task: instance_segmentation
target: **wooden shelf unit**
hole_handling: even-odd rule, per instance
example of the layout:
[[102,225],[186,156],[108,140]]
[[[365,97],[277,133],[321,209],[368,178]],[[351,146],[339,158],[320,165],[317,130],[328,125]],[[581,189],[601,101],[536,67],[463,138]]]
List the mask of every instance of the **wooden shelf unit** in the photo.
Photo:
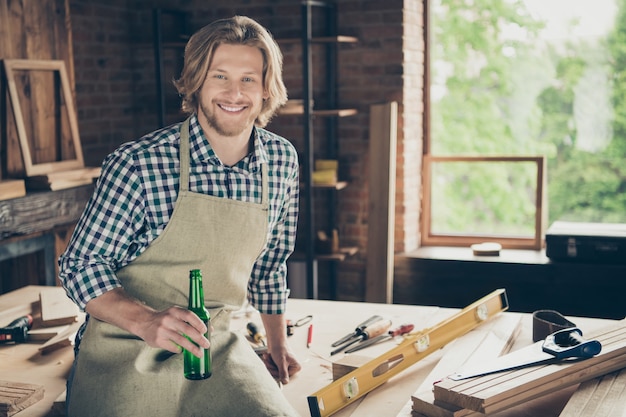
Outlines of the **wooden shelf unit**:
[[[314,193],[315,189],[328,193],[328,204],[329,232],[337,228],[336,211],[336,193],[348,185],[345,181],[327,185],[314,183],[312,178],[315,165],[315,152],[314,123],[325,123],[325,138],[327,151],[323,159],[338,159],[338,118],[356,115],[358,109],[348,108],[339,108],[337,66],[338,58],[337,43],[354,43],[358,41],[357,37],[337,35],[337,7],[334,1],[322,1],[304,0],[302,4],[302,35],[300,41],[302,45],[303,97],[295,106],[287,106],[278,114],[291,115],[300,115],[303,119],[303,129],[304,145],[302,162],[303,166],[301,202],[302,211],[300,232],[304,237],[304,247],[297,249],[303,256],[305,262],[307,298],[318,299],[318,290],[317,261],[341,261],[357,252],[357,248],[345,248],[334,254],[318,254],[315,250],[315,241],[318,230],[315,219],[316,205]],[[314,77],[313,44],[323,44],[326,57],[325,80],[325,109],[314,109]],[[313,36],[313,8],[318,8],[323,14],[324,36]],[[328,276],[331,300],[336,298],[336,265],[329,265]],[[284,42],[296,42],[296,39],[289,39]]]

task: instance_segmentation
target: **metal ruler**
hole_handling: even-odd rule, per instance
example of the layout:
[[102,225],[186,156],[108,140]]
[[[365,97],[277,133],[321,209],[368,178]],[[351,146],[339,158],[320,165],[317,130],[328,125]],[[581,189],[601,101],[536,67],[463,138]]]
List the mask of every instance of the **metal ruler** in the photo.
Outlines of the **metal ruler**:
[[432,327],[409,334],[402,343],[385,353],[377,357],[307,397],[310,411],[312,417],[318,417],[329,416],[360,398],[418,361],[444,346],[456,338],[461,336],[497,314],[508,309],[508,302],[505,289],[499,289],[476,301],[451,317],[440,322]]

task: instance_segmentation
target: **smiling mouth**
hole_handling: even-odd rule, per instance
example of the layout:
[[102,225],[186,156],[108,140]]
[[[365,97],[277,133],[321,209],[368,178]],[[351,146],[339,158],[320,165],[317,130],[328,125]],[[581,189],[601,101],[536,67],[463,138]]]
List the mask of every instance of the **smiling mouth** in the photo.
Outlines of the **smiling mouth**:
[[232,106],[224,105],[220,104],[219,107],[224,110],[228,112],[239,112],[245,109],[247,107],[245,106]]

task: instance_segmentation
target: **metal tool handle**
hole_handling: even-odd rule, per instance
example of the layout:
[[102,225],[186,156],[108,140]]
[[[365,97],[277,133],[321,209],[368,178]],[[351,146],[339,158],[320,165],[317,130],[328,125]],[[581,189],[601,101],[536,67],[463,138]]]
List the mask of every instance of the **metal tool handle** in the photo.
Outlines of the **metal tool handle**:
[[377,321],[382,320],[382,317],[378,315],[374,315],[369,318],[363,322],[358,325],[353,333],[350,333],[335,342],[331,344],[332,347],[336,347],[343,344],[347,342],[351,339],[358,337],[368,325]]
[[600,342],[596,340],[585,340],[582,336],[582,332],[578,327],[573,327],[558,331],[548,336],[545,340],[542,346],[542,350],[547,353],[554,355],[556,359],[577,358],[589,358],[601,353],[602,346]]

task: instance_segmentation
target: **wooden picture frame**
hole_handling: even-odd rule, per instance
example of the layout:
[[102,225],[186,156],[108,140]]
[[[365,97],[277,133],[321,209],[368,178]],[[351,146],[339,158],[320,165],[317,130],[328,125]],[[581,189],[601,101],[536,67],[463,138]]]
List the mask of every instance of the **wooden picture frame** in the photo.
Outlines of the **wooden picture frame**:
[[[421,224],[422,246],[468,246],[486,241],[499,242],[503,248],[512,249],[524,249],[541,250],[544,245],[544,239],[547,217],[546,176],[546,158],[541,156],[443,156],[424,155],[423,164],[423,177],[422,220]],[[455,162],[484,163],[530,163],[535,164],[535,187],[534,194],[535,202],[534,225],[534,235],[528,237],[482,234],[476,234],[470,235],[462,233],[438,234],[432,230],[432,177],[433,163],[453,163]]]
[[[25,172],[28,177],[65,171],[84,167],[84,162],[78,129],[77,117],[67,72],[64,61],[57,60],[4,59],[4,63],[9,95],[11,102],[24,164]],[[23,111],[16,81],[16,71],[49,71],[58,73],[60,84],[59,99],[58,103],[60,109],[65,109],[66,115],[61,114],[58,118],[62,121],[62,117],[66,116],[69,125],[70,143],[65,144],[74,151],[71,157],[63,159],[61,155],[54,155],[57,157],[61,156],[61,160],[38,162],[33,160],[33,152],[31,148],[32,138],[28,137]],[[53,138],[55,149],[63,149],[63,144],[59,145],[57,138]],[[40,121],[36,118],[43,117],[37,114],[30,121],[33,125]],[[56,91],[46,91],[53,97]],[[58,140],[63,141],[63,136]]]

